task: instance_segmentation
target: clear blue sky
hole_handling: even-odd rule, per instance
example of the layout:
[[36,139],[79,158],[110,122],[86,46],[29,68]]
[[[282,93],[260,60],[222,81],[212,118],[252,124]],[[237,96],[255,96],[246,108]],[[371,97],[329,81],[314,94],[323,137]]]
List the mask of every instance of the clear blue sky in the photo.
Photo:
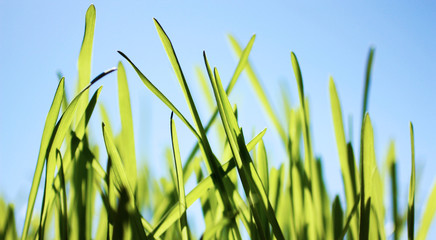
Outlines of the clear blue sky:
[[[275,104],[276,110],[280,108],[279,83],[285,83],[291,93],[292,105],[297,105],[297,91],[290,61],[290,50],[295,52],[301,65],[306,93],[309,97],[315,155],[323,157],[324,172],[331,198],[342,191],[340,172],[331,117],[328,90],[328,76],[333,75],[339,94],[346,125],[350,115],[353,123],[353,143],[358,143],[360,115],[362,100],[364,70],[369,47],[376,47],[369,104],[369,112],[374,125],[377,161],[384,160],[390,139],[395,139],[401,181],[400,202],[403,210],[407,201],[408,182],[410,178],[410,152],[409,121],[413,122],[415,128],[418,189],[417,221],[421,216],[421,208],[435,180],[436,130],[436,4],[430,1],[413,2],[409,1],[312,1],[308,4],[297,1],[278,1],[266,4],[228,1],[224,3],[192,1],[174,4],[169,1],[122,3],[108,3],[104,1],[94,1],[97,13],[93,58],[93,76],[108,68],[115,66],[122,59],[115,50],[121,50],[129,56],[144,73],[188,115],[181,92],[151,19],[157,18],[171,38],[187,78],[198,101],[202,96],[196,85],[194,66],[202,66],[202,51],[206,50],[212,64],[217,66],[223,79],[229,79],[236,64],[236,59],[230,48],[226,34],[231,33],[245,45],[253,33],[257,36],[250,58],[270,98]],[[56,72],[61,71],[66,78],[66,82],[71,98],[77,74],[77,60],[84,29],[84,16],[90,2],[73,3],[41,1],[16,2],[0,0],[0,194],[9,202],[14,202],[16,206],[18,226],[21,231],[27,197],[29,192],[45,119],[57,84]],[[125,64],[130,85],[137,144],[137,155],[141,158],[155,159],[163,154],[165,146],[169,146],[168,111],[142,84],[129,65]],[[241,125],[247,133],[269,128],[265,140],[272,166],[278,166],[285,158],[277,134],[269,121],[265,117],[244,75],[238,82],[231,99],[238,104]],[[114,74],[101,81],[104,86],[101,100],[109,110],[116,127],[119,121],[117,117],[116,79]],[[182,125],[178,123],[178,130],[186,140],[181,150],[186,155],[194,140]],[[100,117],[93,117],[91,127],[95,129],[92,134],[96,142],[101,141]],[[159,173],[166,172],[157,164],[153,164]],[[202,116],[207,116],[206,108],[202,108]]]

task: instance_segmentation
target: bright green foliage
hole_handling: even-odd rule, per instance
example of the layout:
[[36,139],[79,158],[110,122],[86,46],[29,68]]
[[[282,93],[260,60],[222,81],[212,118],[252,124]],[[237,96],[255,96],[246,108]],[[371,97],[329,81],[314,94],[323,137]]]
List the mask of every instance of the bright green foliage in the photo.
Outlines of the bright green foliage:
[[[196,141],[187,158],[182,158],[173,115],[169,123],[167,154],[160,159],[153,160],[153,164],[167,164],[169,178],[155,179],[147,165],[138,167],[135,146],[134,128],[127,77],[123,64],[118,62],[118,90],[120,131],[116,132],[104,106],[100,105],[104,146],[96,145],[88,132],[88,126],[102,89],[98,88],[89,100],[90,87],[115,68],[102,73],[91,81],[91,61],[96,11],[92,4],[86,14],[85,32],[78,63],[78,92],[69,103],[65,94],[64,77],[60,79],[44,128],[28,203],[21,239],[199,239],[243,239],[245,231],[251,239],[387,239],[384,227],[386,219],[384,172],[380,171],[376,161],[373,130],[368,110],[370,79],[374,50],[370,49],[366,68],[364,98],[359,152],[355,154],[352,144],[345,138],[345,128],[339,95],[332,76],[329,83],[330,102],[337,150],[343,182],[345,201],[328,195],[321,163],[330,164],[316,157],[312,146],[309,103],[306,97],[300,65],[295,54],[291,52],[291,63],[298,89],[299,106],[292,106],[286,91],[281,91],[284,113],[279,116],[248,59],[255,40],[254,34],[244,48],[230,35],[230,43],[239,59],[228,85],[224,88],[217,68],[211,68],[205,53],[203,53],[205,68],[197,68],[198,78],[211,115],[207,124],[203,125],[189,87],[193,80],[186,79],[172,43],[160,24],[153,20],[189,109],[193,124],[177,109],[175,104],[157,88],[125,54],[119,51],[122,57],[127,60],[147,89],[163,102],[195,137]],[[267,117],[279,135],[287,156],[278,168],[271,165],[269,142],[264,142],[265,128],[246,144],[247,137],[238,121],[238,106],[232,104],[228,97],[244,71]],[[386,163],[391,185],[392,219],[394,228],[393,239],[399,239],[407,219],[408,238],[415,238],[415,158],[413,128],[411,124],[412,162],[408,206],[400,206],[398,192],[401,187],[397,179],[397,165],[394,144],[389,148]],[[18,239],[14,216],[14,206],[0,200],[0,223],[0,239]],[[416,235],[417,239],[425,239],[436,211],[436,185],[430,195]],[[196,200],[201,202],[205,231],[196,236],[189,223],[190,209]],[[33,216],[33,212],[44,167],[46,174],[40,215]],[[209,131],[212,127],[217,130],[221,152],[214,151]],[[184,186],[194,177],[196,184],[189,193]]]

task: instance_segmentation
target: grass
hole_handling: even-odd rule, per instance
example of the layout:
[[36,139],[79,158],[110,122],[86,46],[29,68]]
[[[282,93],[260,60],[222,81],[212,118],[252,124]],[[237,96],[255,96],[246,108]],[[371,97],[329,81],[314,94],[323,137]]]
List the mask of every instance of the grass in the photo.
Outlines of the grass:
[[[289,103],[285,104],[286,119],[281,119],[268,98],[248,59],[255,40],[254,35],[244,49],[232,36],[228,36],[233,49],[240,59],[228,86],[224,88],[217,68],[212,68],[205,52],[203,54],[206,76],[201,69],[197,71],[206,100],[213,113],[205,125],[201,120],[189,87],[191,81],[185,78],[174,48],[167,34],[155,18],[154,23],[184,95],[193,123],[178,110],[175,104],[160,91],[123,52],[118,51],[136,72],[146,88],[150,91],[172,111],[168,126],[172,152],[167,156],[170,178],[153,179],[147,167],[137,167],[132,115],[128,85],[124,66],[122,62],[91,80],[91,59],[96,11],[92,4],[86,14],[85,33],[79,57],[79,70],[78,91],[70,102],[66,101],[64,78],[60,80],[46,119],[28,202],[24,226],[21,232],[16,230],[13,204],[0,201],[0,235],[0,239],[92,239],[241,239],[246,236],[256,239],[386,239],[385,221],[394,222],[393,239],[399,239],[406,226],[408,239],[425,239],[436,211],[436,186],[434,186],[419,226],[415,221],[415,159],[413,127],[410,123],[411,145],[411,173],[408,204],[405,212],[401,212],[397,197],[399,188],[394,143],[389,150],[386,172],[390,178],[390,186],[385,185],[375,157],[374,134],[370,117],[367,111],[371,71],[374,49],[370,49],[366,71],[359,154],[357,159],[353,145],[346,140],[339,95],[332,76],[329,83],[331,110],[344,188],[345,202],[341,202],[339,196],[328,196],[323,176],[322,160],[313,155],[308,101],[305,95],[303,77],[296,54],[291,51],[290,58],[298,88],[299,107],[291,108]],[[269,166],[267,150],[262,139],[266,129],[247,142],[247,137],[238,122],[238,109],[228,98],[239,77],[245,71],[267,117],[272,123],[287,151],[287,160],[277,168]],[[121,130],[115,136],[103,105],[101,105],[103,146],[94,145],[88,133],[88,123],[93,114],[102,88],[98,87],[89,99],[90,86],[117,69]],[[174,118],[179,118],[195,137],[197,141],[186,159],[182,159]],[[190,230],[187,211],[198,199],[200,203],[206,230],[198,236]],[[223,152],[214,152],[208,133],[214,125],[222,131],[217,135],[225,146]],[[39,214],[34,212],[37,194],[43,195]],[[186,192],[185,184],[195,176],[196,184],[190,192]],[[392,216],[386,216],[386,195],[392,204]],[[99,149],[107,152],[108,159],[101,159]],[[44,179],[44,190],[38,193],[39,186]],[[214,91],[207,92],[207,80]],[[144,217],[146,212],[152,213],[150,218]],[[392,195],[385,194],[389,187]],[[102,202],[100,207],[96,198]]]

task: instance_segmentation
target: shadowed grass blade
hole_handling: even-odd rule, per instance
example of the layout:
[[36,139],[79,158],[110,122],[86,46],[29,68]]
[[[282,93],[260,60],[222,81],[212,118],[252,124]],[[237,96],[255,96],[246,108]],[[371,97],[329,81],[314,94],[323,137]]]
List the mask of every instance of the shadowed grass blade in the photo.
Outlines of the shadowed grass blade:
[[409,240],[413,240],[414,238],[414,226],[415,220],[414,222],[415,214],[415,155],[414,136],[414,132],[412,123],[410,123],[410,127],[411,149],[411,174],[409,191],[408,206],[408,215],[407,219],[408,233],[408,238]]
[[139,238],[144,239],[146,238],[146,233],[145,235],[144,228],[147,232],[151,232],[152,229],[150,224],[146,220],[142,219],[136,207],[134,198],[134,194],[132,188],[129,183],[128,178],[124,169],[121,159],[112,139],[105,128],[105,124],[103,122],[102,128],[104,140],[109,157],[111,161],[116,181],[117,181],[119,185],[126,190],[127,195],[128,199],[129,209],[134,212],[134,216],[133,223],[134,230]]
[[48,113],[44,128],[36,167],[29,196],[28,201],[26,215],[21,239],[23,240],[27,238],[27,234],[30,224],[33,211],[38,189],[40,182],[45,161],[46,154],[50,139],[58,117],[62,101],[63,101],[64,85],[64,78],[62,78],[59,83],[52,104]]
[[180,205],[179,209],[181,229],[182,233],[182,240],[188,240],[189,238],[187,221],[186,212],[187,207],[186,204],[184,186],[183,171],[180,154],[178,142],[177,138],[177,134],[173,118],[173,113],[171,113],[170,126],[173,153],[176,171],[177,179],[177,183],[179,195],[179,201]]

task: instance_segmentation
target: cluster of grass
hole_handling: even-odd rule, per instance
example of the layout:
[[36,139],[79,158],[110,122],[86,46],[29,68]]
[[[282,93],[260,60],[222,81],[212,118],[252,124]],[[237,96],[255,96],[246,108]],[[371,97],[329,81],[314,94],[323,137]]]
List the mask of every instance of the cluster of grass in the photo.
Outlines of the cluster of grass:
[[[122,63],[91,80],[90,71],[95,18],[95,8],[91,5],[86,14],[85,34],[78,62],[79,73],[78,92],[70,102],[66,98],[63,78],[61,78],[45,123],[21,239],[49,238],[62,239],[193,239],[240,239],[246,236],[256,239],[384,239],[392,233],[386,232],[385,223],[389,218],[394,224],[393,237],[398,240],[407,225],[407,238],[425,239],[436,209],[436,186],[432,191],[418,229],[414,232],[415,220],[415,173],[413,127],[410,123],[411,149],[411,174],[408,206],[403,213],[398,205],[397,164],[393,144],[386,159],[391,186],[385,186],[375,158],[372,123],[366,109],[373,51],[369,54],[365,84],[359,155],[355,156],[352,144],[345,138],[341,107],[334,80],[330,78],[330,101],[344,188],[345,204],[336,195],[332,202],[323,179],[321,161],[313,155],[308,105],[304,92],[302,75],[296,55],[291,52],[291,61],[298,87],[300,105],[296,108],[286,107],[285,127],[268,100],[248,59],[255,37],[243,48],[230,36],[232,46],[240,59],[228,86],[224,88],[217,68],[211,68],[204,52],[204,61],[207,75],[199,75],[204,86],[209,79],[214,93],[205,92],[206,98],[214,98],[213,113],[206,125],[201,121],[194,101],[170,40],[158,22],[154,20],[159,35],[184,94],[193,122],[189,121],[177,108],[134,64],[124,53],[118,52],[133,68],[146,87],[172,111],[168,124],[173,153],[165,157],[170,161],[171,179],[152,179],[146,168],[137,169],[134,135],[129,93],[125,71]],[[266,129],[247,141],[237,119],[237,107],[231,104],[228,98],[240,74],[245,71],[255,92],[287,151],[288,162],[281,164],[279,168],[270,167],[262,138]],[[102,134],[108,159],[101,159],[98,152],[104,147],[91,143],[87,127],[101,92],[101,86],[89,97],[90,86],[106,75],[117,70],[121,132],[115,136],[111,129],[110,122],[102,106]],[[17,239],[13,205],[0,201],[0,239]],[[174,117],[179,118],[198,140],[186,159],[181,159]],[[187,219],[187,210],[197,199],[201,202],[205,231],[199,236],[191,232]],[[221,131],[218,137],[224,146],[223,152],[214,152],[207,133],[214,126],[218,126]],[[41,179],[45,180],[42,194],[43,198],[39,214],[33,213]],[[385,197],[390,187],[393,216],[386,216]],[[195,178],[197,185],[189,192],[185,192],[185,185],[189,178]],[[149,219],[144,218],[144,212],[152,213]],[[100,198],[102,204],[98,206],[96,198]],[[46,175],[42,179],[44,165]]]

